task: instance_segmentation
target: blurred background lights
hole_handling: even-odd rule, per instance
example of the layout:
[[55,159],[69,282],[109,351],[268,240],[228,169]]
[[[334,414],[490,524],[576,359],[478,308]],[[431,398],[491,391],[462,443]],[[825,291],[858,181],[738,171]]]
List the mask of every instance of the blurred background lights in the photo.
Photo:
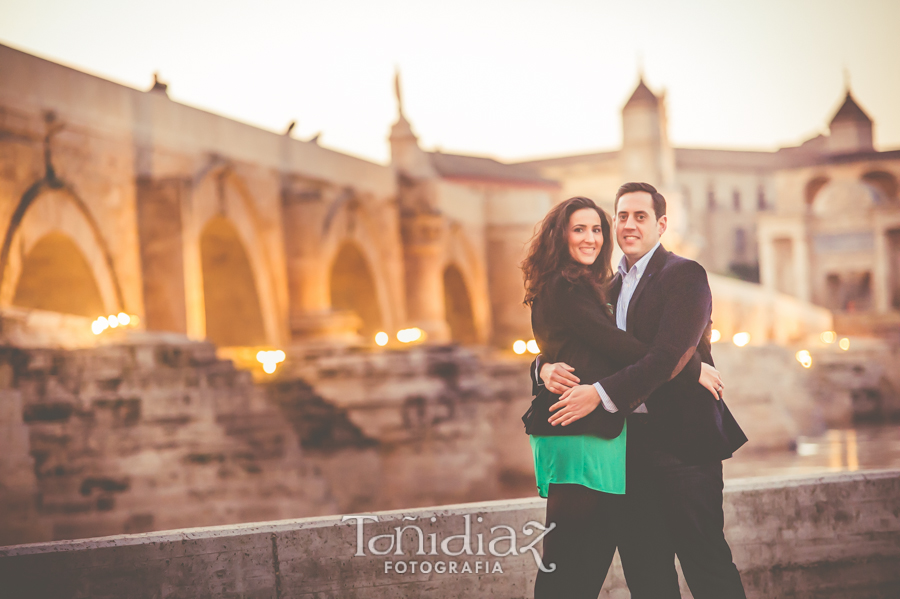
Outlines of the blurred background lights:
[[91,329],[94,335],[99,335],[109,328],[116,328],[120,326],[125,327],[135,327],[140,321],[139,317],[135,315],[131,315],[121,312],[116,315],[110,315],[107,317],[101,316],[91,323]]
[[418,340],[422,338],[422,330],[418,328],[412,327],[414,328],[405,329],[398,331],[397,335],[397,340],[403,343],[410,343]]
[[846,351],[849,349],[850,345],[850,341],[847,337],[843,338],[839,341],[839,346],[842,350]]
[[285,359],[285,353],[281,350],[267,351],[261,350],[257,353],[256,360],[263,365],[263,369],[266,373],[270,374],[275,372],[277,364],[283,362]]
[[826,331],[821,333],[820,337],[821,341],[827,344],[835,343],[834,342],[836,339],[836,333],[833,331]]
[[750,334],[747,332],[739,332],[734,335],[732,339],[733,343],[737,346],[740,347],[746,346],[750,341]]
[[810,368],[812,361],[811,353],[807,350],[799,350],[795,356],[798,362],[805,368]]
[[526,342],[523,340],[516,340],[513,344],[513,350],[515,353],[520,355],[525,353],[527,346]]
[[532,339],[527,342],[526,346],[528,351],[533,354],[539,354],[540,350],[535,340]]
[[381,331],[383,332],[378,332],[375,336],[375,343],[379,346],[384,346],[388,343],[389,339],[389,335],[385,332]]
[[712,329],[711,334],[711,343],[715,343],[719,341],[721,339],[721,335],[720,331],[716,329]]

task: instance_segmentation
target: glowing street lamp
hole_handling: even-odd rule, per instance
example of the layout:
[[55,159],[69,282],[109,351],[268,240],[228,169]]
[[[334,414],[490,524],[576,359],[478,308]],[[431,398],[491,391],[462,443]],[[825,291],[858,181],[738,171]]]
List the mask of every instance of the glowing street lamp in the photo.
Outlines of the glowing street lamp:
[[850,345],[850,341],[847,337],[843,338],[839,341],[839,346],[842,350],[846,351],[849,350]]
[[740,347],[746,346],[750,341],[750,334],[747,332],[739,332],[734,335],[732,339],[733,343],[737,346]]
[[108,317],[100,316],[91,323],[91,329],[94,335],[99,335],[108,328],[116,328],[120,326],[125,327],[136,327],[140,320],[137,315],[131,315],[121,312],[116,315],[109,315]]
[[527,345],[525,341],[520,339],[515,341],[513,345],[513,351],[519,355],[524,354],[527,349]]
[[398,331],[396,336],[398,341],[405,343],[409,343],[420,340],[422,338],[423,334],[422,330],[418,328],[414,327],[413,328],[405,329]]
[[389,337],[387,333],[382,331],[383,332],[378,332],[375,336],[375,343],[379,346],[384,346],[389,342]]
[[91,326],[92,332],[96,335],[100,334],[109,326],[108,323],[104,317],[100,317],[92,322]]
[[821,333],[820,337],[821,341],[827,344],[835,343],[834,342],[836,339],[836,333],[833,331],[826,331]]
[[812,364],[812,358],[810,352],[807,350],[799,350],[795,356],[798,362],[805,368],[810,368]]
[[527,342],[526,347],[529,352],[533,354],[539,354],[540,350],[535,340],[532,339]]
[[285,359],[285,354],[282,350],[266,351],[262,350],[258,352],[256,357],[258,362],[262,363],[264,371],[269,374],[274,373],[276,369],[277,364],[283,362]]
[[712,329],[711,334],[711,343],[715,343],[719,341],[721,338],[721,333],[720,331],[716,329]]

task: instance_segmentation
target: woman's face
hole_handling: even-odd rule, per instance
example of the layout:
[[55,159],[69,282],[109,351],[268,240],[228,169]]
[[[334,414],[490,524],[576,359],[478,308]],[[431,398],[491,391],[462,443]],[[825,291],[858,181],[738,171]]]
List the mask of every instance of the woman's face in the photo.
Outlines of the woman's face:
[[567,236],[569,251],[573,259],[581,264],[590,265],[594,263],[604,243],[601,218],[596,210],[589,208],[582,208],[572,213],[569,220]]

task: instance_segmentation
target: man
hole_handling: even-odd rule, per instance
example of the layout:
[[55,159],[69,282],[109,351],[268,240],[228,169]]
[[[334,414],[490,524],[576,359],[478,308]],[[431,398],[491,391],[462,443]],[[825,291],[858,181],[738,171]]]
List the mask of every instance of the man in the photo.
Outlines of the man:
[[711,365],[711,295],[705,270],[697,263],[668,252],[659,243],[667,225],[665,198],[648,183],[626,183],[616,192],[615,221],[617,241],[624,254],[610,292],[618,325],[652,347],[641,361],[599,381],[581,385],[567,364],[540,364],[540,379],[533,382],[561,395],[549,422],[558,425],[571,421],[571,412],[587,404],[627,415],[626,492],[629,510],[618,548],[633,599],[680,598],[673,556],[677,554],[686,580],[695,599],[745,599],[743,587],[724,534],[722,461],[748,440],[725,405],[698,382],[687,384],[669,379],[698,351],[703,361]]

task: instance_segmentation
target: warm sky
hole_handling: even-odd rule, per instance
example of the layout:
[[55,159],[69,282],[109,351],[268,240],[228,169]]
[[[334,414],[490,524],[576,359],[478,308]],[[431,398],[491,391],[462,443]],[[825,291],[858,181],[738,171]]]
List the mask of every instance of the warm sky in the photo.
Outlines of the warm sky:
[[823,130],[842,99],[846,68],[855,97],[875,121],[876,147],[900,149],[900,0],[615,0],[441,0],[256,0],[252,2],[228,0],[0,0],[0,42],[139,89],[149,88],[154,70],[160,72],[172,99],[279,132],[296,118],[295,136],[304,139],[322,130],[321,145],[384,162],[389,158],[386,136],[396,114],[392,81],[395,65],[402,70],[405,110],[424,147],[514,159],[612,149],[621,143],[620,109],[636,83],[639,60],[651,89],[668,89],[669,136],[677,146],[773,149],[799,142]]

